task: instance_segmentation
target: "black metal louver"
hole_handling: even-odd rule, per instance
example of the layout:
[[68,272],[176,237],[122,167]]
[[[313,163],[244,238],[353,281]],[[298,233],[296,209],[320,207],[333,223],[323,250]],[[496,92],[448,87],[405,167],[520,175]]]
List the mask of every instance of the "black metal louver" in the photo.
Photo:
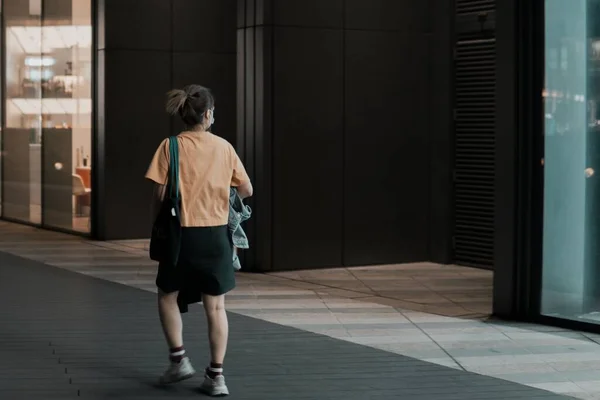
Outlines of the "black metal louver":
[[[462,35],[457,28],[457,41],[455,45],[455,145],[454,190],[455,217],[454,230],[454,260],[458,264],[483,268],[493,268],[494,250],[494,230],[495,155],[495,101],[496,79],[496,42],[493,34],[489,32],[466,31],[463,27]],[[457,13],[470,13],[490,11],[494,10],[494,0],[456,0]]]
[[496,0],[456,0],[455,6],[457,15],[461,15],[473,13],[477,13],[494,11],[495,9]]

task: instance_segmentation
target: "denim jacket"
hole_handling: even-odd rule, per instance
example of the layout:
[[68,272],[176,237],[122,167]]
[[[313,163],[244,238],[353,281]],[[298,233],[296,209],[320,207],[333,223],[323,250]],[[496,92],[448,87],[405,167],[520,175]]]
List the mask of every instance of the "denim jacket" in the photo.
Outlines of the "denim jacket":
[[[250,218],[252,211],[250,207],[244,204],[242,199],[239,196],[235,188],[230,188],[229,209],[228,228],[231,235],[233,246],[240,249],[249,249],[249,242],[245,233],[241,225],[242,223]],[[238,255],[234,251],[233,258],[233,266],[235,270],[241,270],[241,264]]]

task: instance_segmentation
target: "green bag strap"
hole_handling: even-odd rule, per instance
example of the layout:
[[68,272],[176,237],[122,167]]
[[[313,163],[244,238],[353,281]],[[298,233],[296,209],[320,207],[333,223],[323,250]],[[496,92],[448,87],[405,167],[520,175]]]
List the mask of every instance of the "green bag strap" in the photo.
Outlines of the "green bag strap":
[[172,135],[169,139],[170,165],[169,166],[169,186],[170,194],[171,198],[179,199],[180,192],[179,189],[179,151],[177,137]]

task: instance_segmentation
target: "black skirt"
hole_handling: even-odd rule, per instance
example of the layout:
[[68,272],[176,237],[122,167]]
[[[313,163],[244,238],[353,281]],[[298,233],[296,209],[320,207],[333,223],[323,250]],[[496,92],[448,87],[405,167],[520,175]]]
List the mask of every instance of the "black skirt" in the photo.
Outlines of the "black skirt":
[[156,280],[157,287],[165,293],[179,292],[178,301],[182,312],[186,312],[188,304],[200,302],[203,294],[216,296],[225,294],[235,288],[235,275],[233,267],[233,247],[227,225],[215,227],[188,227],[182,228],[181,249],[177,266],[160,263]]

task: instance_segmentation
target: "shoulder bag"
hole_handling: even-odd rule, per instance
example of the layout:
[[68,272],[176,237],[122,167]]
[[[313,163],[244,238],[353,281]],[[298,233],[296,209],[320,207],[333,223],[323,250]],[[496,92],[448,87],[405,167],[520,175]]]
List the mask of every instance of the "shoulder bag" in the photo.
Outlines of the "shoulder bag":
[[179,151],[177,137],[169,137],[169,147],[170,161],[167,185],[161,207],[153,226],[150,247],[150,259],[175,267],[177,263],[181,246],[181,231],[180,206],[179,177]]

